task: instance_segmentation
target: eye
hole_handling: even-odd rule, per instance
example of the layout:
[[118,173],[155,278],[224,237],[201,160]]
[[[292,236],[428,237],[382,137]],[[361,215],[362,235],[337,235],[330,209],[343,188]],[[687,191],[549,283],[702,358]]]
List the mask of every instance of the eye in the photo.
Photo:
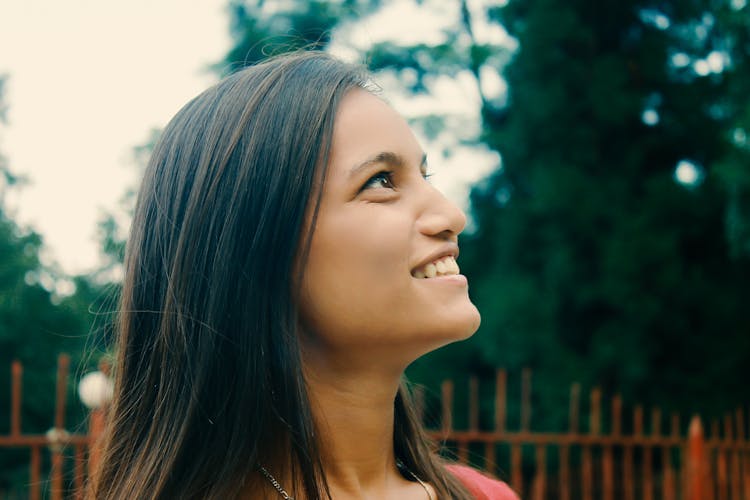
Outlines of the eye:
[[393,172],[389,171],[381,171],[371,177],[363,186],[361,190],[377,188],[395,189],[395,186],[393,182]]

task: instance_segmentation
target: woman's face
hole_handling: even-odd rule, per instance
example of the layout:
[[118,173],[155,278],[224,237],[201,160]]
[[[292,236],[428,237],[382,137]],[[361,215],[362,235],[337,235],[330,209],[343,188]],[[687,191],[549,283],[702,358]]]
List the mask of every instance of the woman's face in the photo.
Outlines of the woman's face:
[[379,98],[366,91],[357,89],[349,92],[342,100],[335,119],[331,157],[302,284],[301,307],[304,338],[320,347],[346,354],[386,354],[395,361],[406,362],[441,345],[470,336],[479,327],[480,315],[469,299],[466,278],[459,274],[454,259],[458,256],[457,236],[465,226],[465,214],[426,181],[425,155],[406,122]]

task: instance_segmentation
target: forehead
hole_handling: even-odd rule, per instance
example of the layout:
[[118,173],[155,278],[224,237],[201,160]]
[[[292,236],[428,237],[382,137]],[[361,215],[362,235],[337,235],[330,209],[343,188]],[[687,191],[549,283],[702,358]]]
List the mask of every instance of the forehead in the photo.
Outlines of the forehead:
[[383,152],[395,153],[418,165],[422,158],[422,150],[406,121],[390,106],[378,97],[365,90],[355,89],[346,94],[340,104],[335,117],[329,173],[347,171],[363,161]]

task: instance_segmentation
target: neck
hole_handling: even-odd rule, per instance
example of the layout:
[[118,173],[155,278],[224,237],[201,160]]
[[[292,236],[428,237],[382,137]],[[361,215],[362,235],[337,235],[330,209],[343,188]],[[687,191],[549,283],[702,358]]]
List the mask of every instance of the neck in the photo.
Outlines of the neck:
[[[336,356],[323,349],[315,349],[308,346],[303,351],[303,368],[315,429],[321,463],[332,498],[425,499],[425,489],[430,489],[433,499],[435,494],[431,486],[405,479],[397,468],[394,449],[394,402],[404,370],[408,363],[398,363],[390,356],[392,364],[372,363],[372,359],[390,359],[371,352],[357,358],[351,354]],[[263,463],[284,489],[298,500],[305,500],[301,493],[304,489],[300,477],[292,477],[288,455],[268,456]],[[275,499],[280,495],[261,474],[255,474],[249,482],[247,491],[252,492],[255,499],[261,491],[266,499]],[[278,450],[288,449],[282,443]]]
[[352,363],[350,357],[343,363],[332,357],[320,352],[307,352],[305,358],[306,379],[316,426],[320,436],[321,456],[328,483],[341,497],[358,496],[366,492],[376,493],[388,490],[399,477],[395,462],[393,442],[394,422],[394,401],[404,369],[393,369],[389,371],[380,366]]

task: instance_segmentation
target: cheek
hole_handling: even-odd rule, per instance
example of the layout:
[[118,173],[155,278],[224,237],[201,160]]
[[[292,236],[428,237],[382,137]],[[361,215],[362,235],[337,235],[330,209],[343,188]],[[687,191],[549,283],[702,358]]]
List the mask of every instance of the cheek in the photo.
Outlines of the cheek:
[[335,338],[355,340],[354,335],[360,338],[368,334],[377,335],[393,327],[391,317],[408,296],[411,277],[408,265],[409,248],[408,241],[408,227],[394,228],[394,224],[374,224],[371,218],[368,224],[352,222],[335,224],[330,222],[317,228],[312,240],[308,261],[305,269],[301,299],[301,310],[305,326],[323,336]]

